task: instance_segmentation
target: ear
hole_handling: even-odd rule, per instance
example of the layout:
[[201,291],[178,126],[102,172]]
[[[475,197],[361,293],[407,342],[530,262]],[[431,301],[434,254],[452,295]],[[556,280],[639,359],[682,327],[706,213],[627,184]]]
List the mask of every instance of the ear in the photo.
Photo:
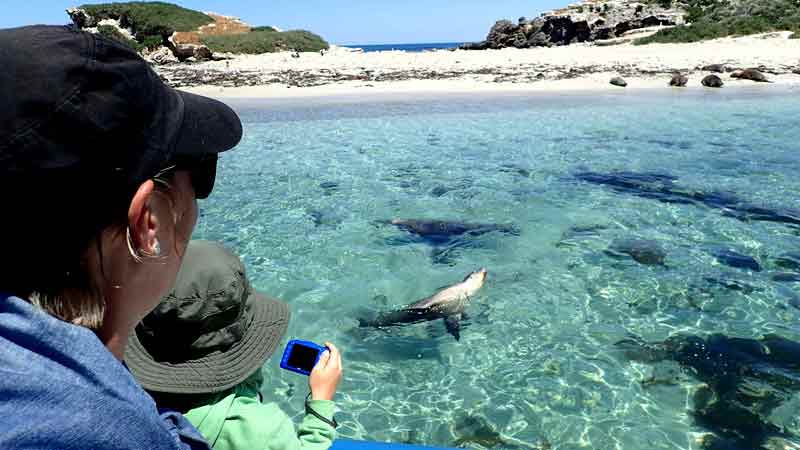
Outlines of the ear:
[[153,180],[148,180],[140,185],[131,202],[128,214],[128,222],[131,236],[132,244],[135,248],[151,254],[155,253],[159,223],[152,207],[152,202],[155,186]]

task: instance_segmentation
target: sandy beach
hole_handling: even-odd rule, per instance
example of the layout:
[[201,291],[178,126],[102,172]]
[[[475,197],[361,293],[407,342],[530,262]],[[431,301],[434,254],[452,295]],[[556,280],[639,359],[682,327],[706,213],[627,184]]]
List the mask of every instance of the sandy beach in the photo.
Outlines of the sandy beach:
[[[771,33],[689,44],[656,44],[636,46],[629,43],[607,46],[584,44],[548,48],[471,51],[460,50],[411,53],[396,51],[364,53],[336,46],[325,54],[303,53],[297,58],[288,53],[232,56],[228,59],[187,65],[177,64],[157,67],[158,72],[174,86],[214,97],[309,97],[343,95],[425,93],[617,90],[622,89],[609,84],[610,77],[622,75],[628,83],[627,89],[652,88],[666,89],[670,75],[677,71],[689,74],[689,88],[701,88],[700,81],[707,73],[700,68],[710,64],[724,64],[732,69],[758,67],[774,84],[757,83],[762,90],[774,86],[800,86],[800,39],[788,39],[789,33]],[[721,75],[726,88],[756,85],[753,81],[733,79],[726,73]]]

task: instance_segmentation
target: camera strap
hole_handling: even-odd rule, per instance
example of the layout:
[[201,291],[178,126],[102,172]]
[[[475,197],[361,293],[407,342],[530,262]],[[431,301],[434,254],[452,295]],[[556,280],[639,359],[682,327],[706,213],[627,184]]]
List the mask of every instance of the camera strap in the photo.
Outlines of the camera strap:
[[314,416],[320,420],[334,428],[334,429],[338,427],[338,424],[334,416],[330,419],[323,416],[313,409],[309,404],[311,393],[309,393],[306,398],[305,403],[305,412]]

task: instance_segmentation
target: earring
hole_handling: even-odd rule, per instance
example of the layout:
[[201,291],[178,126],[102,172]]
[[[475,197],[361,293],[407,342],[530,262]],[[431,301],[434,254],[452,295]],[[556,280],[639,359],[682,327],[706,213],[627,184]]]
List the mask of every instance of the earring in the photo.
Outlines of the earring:
[[157,239],[154,241],[153,250],[153,255],[157,257],[160,256],[161,256],[161,249],[159,241]]

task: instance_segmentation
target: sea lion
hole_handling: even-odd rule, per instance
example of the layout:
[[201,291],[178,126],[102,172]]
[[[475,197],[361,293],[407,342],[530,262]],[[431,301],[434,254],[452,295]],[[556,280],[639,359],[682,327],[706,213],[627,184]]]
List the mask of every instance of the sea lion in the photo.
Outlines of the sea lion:
[[405,231],[417,235],[435,243],[441,243],[449,241],[453,238],[464,235],[477,236],[495,231],[518,236],[519,232],[513,225],[503,224],[473,224],[455,221],[404,219],[393,219],[389,223]]
[[671,175],[648,172],[631,172],[621,171],[608,173],[588,172],[579,172],[574,175],[578,180],[600,185],[605,185],[617,192],[630,194],[644,198],[656,200],[663,203],[704,205],[708,207],[721,210],[722,214],[743,221],[764,221],[788,224],[792,226],[800,226],[800,209],[796,209],[781,207],[773,208],[752,204],[740,198],[734,194],[720,191],[693,191],[675,184],[677,178]]
[[711,72],[722,73],[726,71],[727,69],[726,65],[722,64],[710,64],[712,65],[707,65],[703,67],[702,68],[703,71],[707,71]]
[[712,75],[708,75],[702,79],[701,84],[706,87],[719,88],[723,87],[724,85],[723,81],[721,80],[719,76],[711,74]]
[[454,336],[456,340],[460,340],[460,322],[463,317],[465,308],[471,298],[483,285],[488,273],[484,267],[479,270],[471,273],[461,282],[442,289],[431,296],[409,305],[399,310],[383,313],[373,320],[359,319],[359,327],[382,327],[443,319],[448,332]]
[[751,270],[755,272],[760,272],[762,269],[759,263],[753,258],[728,249],[719,249],[713,254],[717,261],[730,267],[741,269]]
[[730,74],[732,78],[744,79],[753,81],[758,82],[769,82],[765,75],[756,69],[752,69],[737,70]]
[[680,73],[675,73],[672,77],[669,83],[669,86],[680,87],[684,87],[687,85],[688,81],[688,77]]

